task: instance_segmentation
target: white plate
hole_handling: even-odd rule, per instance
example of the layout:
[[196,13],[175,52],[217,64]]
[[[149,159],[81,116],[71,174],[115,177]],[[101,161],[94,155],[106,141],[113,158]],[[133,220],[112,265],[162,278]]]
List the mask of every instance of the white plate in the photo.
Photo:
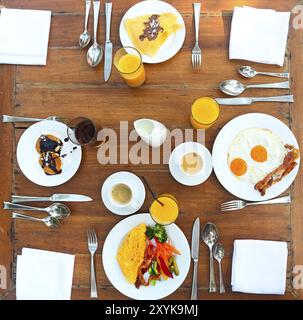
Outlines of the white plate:
[[[81,163],[82,153],[81,147],[76,145],[69,141],[65,143],[64,139],[67,138],[67,126],[60,122],[47,120],[36,123],[31,126],[22,134],[17,147],[17,159],[20,169],[27,178],[38,185],[49,187],[61,185],[72,178],[77,171]],[[61,155],[66,154],[66,155],[62,160],[62,173],[57,175],[46,175],[39,164],[39,154],[36,150],[36,142],[42,134],[50,134],[55,136],[61,140],[63,144]],[[72,149],[78,147],[74,150]]]
[[[129,215],[134,213],[138,211],[142,206],[145,200],[146,193],[144,185],[140,178],[134,174],[126,171],[122,171],[113,174],[106,179],[103,185],[101,190],[101,194],[102,200],[107,209],[114,213],[118,215]],[[123,183],[129,186],[132,190],[133,195],[133,199],[129,205],[123,206],[116,205],[111,198],[111,193],[112,189],[115,185]]]
[[184,42],[186,33],[184,21],[181,15],[174,7],[167,3],[162,1],[156,0],[146,0],[138,3],[133,6],[126,12],[121,21],[119,30],[120,36],[120,40],[123,46],[129,46],[134,47],[134,45],[129,38],[124,24],[125,19],[133,18],[139,16],[150,14],[172,13],[178,16],[177,24],[178,23],[184,27],[179,30],[168,38],[162,46],[154,57],[150,57],[146,55],[142,55],[142,59],[144,63],[151,63],[151,64],[163,62],[173,57],[181,49]]
[[[212,171],[212,157],[209,151],[206,147],[199,143],[193,142],[189,142],[178,145],[173,151],[170,157],[169,162],[169,169],[171,174],[174,178],[176,180],[180,183],[187,186],[196,186],[201,184],[206,181],[209,177]],[[183,172],[181,168],[182,159],[184,155],[192,152],[197,153],[202,157],[203,161],[203,169],[197,174],[193,176],[188,175]]]
[[161,299],[171,294],[179,288],[185,280],[189,270],[190,264],[190,250],[188,242],[185,236],[178,226],[174,224],[165,227],[169,237],[172,241],[173,245],[182,253],[176,257],[180,273],[179,276],[175,276],[174,279],[169,279],[166,281],[157,282],[155,286],[141,287],[138,290],[134,285],[127,282],[121,270],[116,258],[117,252],[122,240],[131,229],[142,223],[149,225],[155,225],[149,214],[137,214],[124,219],[114,226],[108,235],[104,243],[102,257],[104,270],[109,280],[115,288],[128,297],[139,300],[152,300]]
[[230,144],[240,131],[250,128],[264,128],[269,130],[280,137],[285,144],[293,145],[298,149],[298,143],[295,137],[289,128],[281,121],[269,115],[258,113],[249,113],[235,118],[225,125],[219,133],[215,141],[212,154],[214,170],[218,179],[225,189],[237,197],[249,201],[257,201],[268,200],[276,197],[283,193],[293,182],[298,172],[299,168],[300,160],[297,160],[298,164],[294,170],[282,180],[268,189],[265,196],[261,196],[259,192],[255,190],[253,185],[243,182],[237,180],[232,173],[229,168],[227,160],[228,151]]

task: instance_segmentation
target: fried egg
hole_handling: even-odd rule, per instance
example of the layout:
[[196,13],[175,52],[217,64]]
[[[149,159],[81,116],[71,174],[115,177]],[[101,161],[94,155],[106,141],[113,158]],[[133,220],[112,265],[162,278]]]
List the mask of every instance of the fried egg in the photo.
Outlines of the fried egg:
[[267,129],[257,128],[250,128],[242,131],[235,137],[229,147],[228,154],[228,165],[232,173],[238,180],[249,183],[254,185],[279,166],[283,161],[287,153],[287,150],[284,143],[279,136],[276,135]]

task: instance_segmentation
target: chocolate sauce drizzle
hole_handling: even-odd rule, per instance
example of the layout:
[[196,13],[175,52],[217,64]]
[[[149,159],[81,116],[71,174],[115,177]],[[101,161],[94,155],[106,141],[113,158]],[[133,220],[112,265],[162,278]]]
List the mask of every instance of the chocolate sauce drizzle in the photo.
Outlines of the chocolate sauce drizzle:
[[[45,152],[47,153],[42,153],[40,158],[42,162],[42,163],[41,167],[44,168],[47,166],[54,174],[59,174],[62,172],[62,168],[58,170],[56,166],[56,159],[61,157],[60,156],[60,155],[56,153],[50,152]],[[45,171],[46,176],[47,175],[52,175],[50,174]]]
[[146,38],[150,41],[155,40],[158,36],[159,32],[163,32],[165,30],[160,26],[160,22],[159,19],[160,15],[155,14],[151,16],[150,16],[147,22],[144,23],[145,28],[143,30],[143,34],[140,35],[139,38],[142,42]]
[[60,139],[56,140],[53,140],[49,138],[49,137],[45,135],[41,135],[39,139],[39,144],[40,152],[43,153],[50,152],[54,152],[60,155],[61,149],[63,145],[62,141]]

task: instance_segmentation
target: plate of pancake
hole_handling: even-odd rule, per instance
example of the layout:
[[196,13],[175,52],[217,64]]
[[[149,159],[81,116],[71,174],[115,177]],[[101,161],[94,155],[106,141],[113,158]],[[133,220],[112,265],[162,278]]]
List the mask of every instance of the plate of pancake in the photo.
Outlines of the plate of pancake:
[[80,165],[82,156],[81,146],[73,144],[67,137],[67,126],[61,122],[46,120],[34,124],[27,129],[22,135],[18,143],[17,150],[17,158],[18,164],[23,174],[31,181],[39,185],[49,187],[61,185],[73,177]]
[[[115,288],[128,297],[139,300],[152,300],[161,299],[175,292],[182,284],[186,278],[189,271],[191,258],[190,255],[190,248],[187,240],[183,232],[175,223],[165,227],[168,243],[178,249],[178,253],[176,257],[176,262],[178,266],[178,275],[171,277],[158,279],[155,284],[149,282],[151,270],[148,270],[143,276],[142,271],[147,265],[150,258],[147,252],[151,243],[156,240],[149,240],[147,229],[154,226],[155,223],[148,213],[140,213],[126,218],[115,225],[108,235],[103,245],[102,257],[104,270],[109,280]],[[142,284],[138,287],[137,282],[140,276],[146,278],[147,283]],[[151,266],[148,269],[155,267]]]
[[157,0],[146,0],[138,3],[133,6],[126,12],[121,21],[119,33],[121,42],[124,47],[130,46],[136,48],[142,55],[142,59],[144,63],[151,63],[151,64],[163,62],[173,57],[181,48],[184,42],[186,32],[184,20],[179,12],[171,5],[163,1]]

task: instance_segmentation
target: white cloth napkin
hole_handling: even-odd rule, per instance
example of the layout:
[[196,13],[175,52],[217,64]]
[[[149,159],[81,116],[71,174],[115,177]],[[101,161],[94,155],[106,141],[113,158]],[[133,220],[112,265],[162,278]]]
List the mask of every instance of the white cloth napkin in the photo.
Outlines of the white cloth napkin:
[[21,255],[17,257],[16,295],[18,300],[70,300],[71,294],[74,265],[74,260],[75,256],[67,254],[47,251],[34,249],[24,248]]
[[51,19],[51,11],[14,9],[1,8],[0,17],[0,63],[7,64],[38,65],[46,65],[48,44]]
[[286,283],[287,261],[288,251],[286,242],[254,240],[235,240],[232,265],[232,277],[231,282],[233,291],[258,294],[278,294],[282,295],[285,293]]
[[290,12],[279,12],[268,9],[257,9],[249,7],[235,7],[234,10],[231,29],[230,40],[229,55],[230,59],[242,59],[262,63],[283,66],[287,42],[290,16]]

